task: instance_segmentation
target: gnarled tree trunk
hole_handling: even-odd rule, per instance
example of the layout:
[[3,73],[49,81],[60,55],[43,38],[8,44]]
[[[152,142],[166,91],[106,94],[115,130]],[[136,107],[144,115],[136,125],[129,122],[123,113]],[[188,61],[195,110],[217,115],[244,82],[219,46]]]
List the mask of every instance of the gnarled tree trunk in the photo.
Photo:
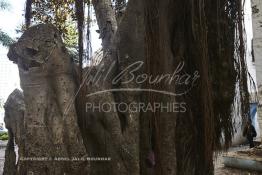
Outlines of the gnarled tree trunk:
[[18,153],[20,157],[23,157],[25,148],[24,141],[25,132],[24,123],[24,115],[25,109],[24,98],[23,94],[20,90],[16,89],[9,95],[9,96],[4,106],[5,110],[5,117],[4,119],[6,128],[8,129],[8,136],[9,134],[8,142],[5,153],[4,175],[13,175],[17,174],[18,170],[24,171],[16,163],[16,159],[17,157],[15,151],[15,143],[17,144],[19,148]]
[[[245,79],[246,74],[242,46],[235,48],[236,40],[235,26],[241,27],[240,0],[235,0],[233,6],[225,0],[214,5],[204,0],[193,1],[143,0],[130,0],[121,21],[117,24],[115,15],[109,0],[92,0],[95,9],[104,53],[103,59],[99,64],[85,68],[82,80],[79,85],[78,76],[74,72],[74,65],[68,57],[66,50],[56,29],[49,25],[40,25],[32,27],[25,32],[16,44],[12,45],[8,57],[18,64],[22,87],[26,106],[24,115],[25,131],[25,149],[23,155],[27,157],[79,157],[110,157],[111,161],[106,162],[66,161],[20,161],[19,165],[25,172],[37,174],[104,174],[121,175],[125,174],[136,175],[141,174],[145,175],[150,174],[165,175],[186,174],[205,175],[213,173],[213,152],[221,147],[222,130],[226,137],[226,145],[228,146],[232,137],[232,119],[230,114],[235,95],[227,95],[235,92],[235,83],[238,74],[242,76],[240,87],[246,86]],[[141,103],[145,105],[159,103],[166,105],[185,104],[186,112],[170,111],[163,112],[159,109],[153,111],[110,109],[102,109],[100,105],[107,104],[118,105],[122,103],[128,106]],[[163,75],[162,80],[157,83],[138,81],[141,75],[155,78]],[[223,81],[225,74],[220,75],[220,71],[228,72],[231,80],[228,87],[217,85]],[[216,15],[208,15],[215,11],[224,18],[221,22]],[[214,106],[222,101],[224,103],[215,111]],[[170,75],[170,83],[165,82],[166,75]],[[245,103],[249,97],[240,95]],[[221,101],[215,100],[214,97],[221,96]],[[171,75],[179,68],[178,74]],[[236,59],[235,52],[240,55]],[[215,78],[220,82],[212,82]],[[225,34],[220,34],[223,28]],[[239,9],[234,9],[236,4]],[[188,76],[192,81],[187,81]],[[242,35],[240,30],[238,34]]]
[[[39,25],[30,28],[25,32],[16,44],[12,45],[8,55],[10,59],[18,64],[21,83],[24,95],[25,104],[24,125],[25,129],[24,142],[25,143],[23,157],[20,157],[19,165],[23,171],[17,174],[29,173],[40,174],[52,174],[56,175],[67,174],[81,174],[87,173],[87,161],[77,160],[73,160],[74,158],[78,159],[85,158],[87,155],[77,123],[77,117],[73,101],[76,88],[73,76],[73,64],[68,55],[57,30],[52,25]],[[57,158],[65,158],[65,160],[57,160]],[[45,160],[37,160],[42,157]]]

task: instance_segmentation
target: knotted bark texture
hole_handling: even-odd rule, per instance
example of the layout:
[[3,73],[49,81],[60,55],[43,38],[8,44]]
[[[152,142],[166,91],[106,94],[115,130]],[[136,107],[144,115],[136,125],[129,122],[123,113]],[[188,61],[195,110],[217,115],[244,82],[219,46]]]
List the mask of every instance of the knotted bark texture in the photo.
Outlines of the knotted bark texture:
[[16,162],[15,143],[18,145],[19,149],[18,151],[20,156],[23,156],[24,150],[24,137],[23,137],[25,133],[24,126],[24,115],[25,107],[23,94],[20,90],[16,89],[9,95],[9,96],[4,106],[5,111],[5,115],[4,119],[6,128],[8,129],[8,133],[9,137],[7,146],[5,152],[4,175],[12,175],[16,174],[16,168],[20,169],[17,167]]
[[32,173],[36,175],[41,174],[55,175],[68,174],[87,174],[88,162],[83,160],[87,155],[77,123],[77,117],[73,100],[75,92],[75,83],[73,77],[73,63],[70,59],[61,39],[59,32],[51,25],[38,25],[28,29],[15,44],[11,45],[8,55],[9,59],[18,64],[21,83],[21,88],[23,89],[25,105],[24,120],[24,130],[25,128],[23,157],[19,157],[19,165],[18,174],[28,174]]

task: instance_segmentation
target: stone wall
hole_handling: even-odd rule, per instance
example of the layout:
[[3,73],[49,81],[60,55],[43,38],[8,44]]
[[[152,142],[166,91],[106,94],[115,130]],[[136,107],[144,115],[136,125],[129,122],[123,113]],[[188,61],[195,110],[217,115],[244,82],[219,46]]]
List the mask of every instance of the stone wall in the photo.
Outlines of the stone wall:
[[[262,101],[262,1],[260,0],[252,0],[252,12],[253,34],[253,42],[254,54],[256,69],[257,85],[259,89],[259,101],[258,116],[258,120],[260,128],[262,128],[262,105],[261,107]],[[262,129],[260,129],[260,136],[262,136]]]
[[260,131],[260,137],[262,142],[262,88],[261,84],[259,88],[258,91],[259,89],[258,95],[259,99],[258,114],[258,120]]

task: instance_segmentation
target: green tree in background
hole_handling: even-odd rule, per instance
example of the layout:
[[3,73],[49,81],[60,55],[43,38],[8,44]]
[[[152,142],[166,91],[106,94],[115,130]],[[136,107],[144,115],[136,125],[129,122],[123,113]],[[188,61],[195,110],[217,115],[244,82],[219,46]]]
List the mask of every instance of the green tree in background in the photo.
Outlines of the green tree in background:
[[[1,28],[0,29],[0,44],[1,44],[6,47],[7,47],[15,41],[7,34],[8,33],[3,32]],[[0,0],[0,10],[8,10],[10,6],[10,4],[4,0]]]
[[72,0],[60,1],[53,0],[49,1],[41,0],[30,0],[32,4],[31,8],[26,9],[29,11],[31,11],[31,15],[32,21],[31,21],[33,25],[41,23],[48,23],[52,24],[58,28],[62,35],[68,48],[77,48],[77,28],[76,19],[74,11],[74,1]]
[[0,29],[0,42],[3,46],[7,47],[15,41],[8,35],[8,34],[4,32]]
[[8,9],[10,6],[11,5],[4,0],[0,0],[0,9]]

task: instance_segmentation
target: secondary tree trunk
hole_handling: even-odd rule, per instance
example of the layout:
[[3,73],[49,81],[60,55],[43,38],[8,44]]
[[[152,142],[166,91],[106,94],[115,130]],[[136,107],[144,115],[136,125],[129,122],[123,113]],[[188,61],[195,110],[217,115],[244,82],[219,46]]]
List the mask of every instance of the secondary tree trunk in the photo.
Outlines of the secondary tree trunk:
[[117,29],[117,24],[114,9],[113,11],[112,5],[110,0],[92,0],[92,3],[94,7],[96,15],[97,22],[99,27],[100,37],[102,40],[103,51],[110,52],[112,48],[111,49],[114,38],[114,35]]
[[[20,90],[16,89],[9,95],[9,96],[4,106],[5,110],[5,118],[4,116],[5,125],[8,130],[8,136],[9,134],[8,142],[5,153],[4,173],[2,174],[7,175],[14,175],[23,172],[20,167],[16,163],[15,143],[17,144],[19,148],[18,152],[19,156],[23,157],[24,155],[24,151],[25,147],[24,142],[25,131],[24,124],[24,115],[25,109],[24,98],[23,94]],[[20,163],[19,159],[18,160]]]

